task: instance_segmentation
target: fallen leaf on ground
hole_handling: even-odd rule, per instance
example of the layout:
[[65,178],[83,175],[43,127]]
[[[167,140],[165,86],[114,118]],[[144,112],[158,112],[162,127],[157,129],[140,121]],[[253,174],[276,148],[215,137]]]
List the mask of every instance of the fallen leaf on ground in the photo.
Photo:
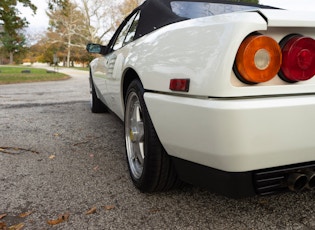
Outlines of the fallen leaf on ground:
[[4,218],[4,217],[8,215],[6,214],[0,214],[0,219]]
[[80,142],[73,144],[73,146],[77,146],[82,144],[86,144],[90,141],[84,141]]
[[58,219],[52,220],[48,220],[47,223],[51,225],[56,225],[61,223],[65,221],[68,221],[70,215],[69,213],[65,213],[67,214],[59,215]]
[[6,227],[6,223],[2,222],[0,222],[0,230],[6,230],[7,228]]
[[97,171],[99,168],[99,166],[97,166],[92,169],[95,171]]
[[34,212],[32,211],[28,211],[30,212],[22,213],[20,214],[19,217],[24,218],[32,214]]
[[264,204],[268,204],[268,201],[263,199],[262,199],[258,201],[258,203],[264,205]]
[[108,211],[113,209],[116,207],[113,205],[107,205],[103,207],[105,208],[104,209]]
[[95,207],[92,208],[86,212],[86,215],[88,215],[96,213],[97,208]]
[[24,227],[24,223],[18,223],[20,224],[14,225],[9,227],[8,230],[20,230]]
[[151,213],[155,213],[160,212],[160,209],[150,209],[149,212]]
[[53,159],[57,156],[54,155],[51,155],[50,154],[49,159]]

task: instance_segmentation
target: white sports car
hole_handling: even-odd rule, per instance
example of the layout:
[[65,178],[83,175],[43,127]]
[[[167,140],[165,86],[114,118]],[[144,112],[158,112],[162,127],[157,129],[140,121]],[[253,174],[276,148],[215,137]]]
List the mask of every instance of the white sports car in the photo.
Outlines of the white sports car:
[[90,82],[92,97],[91,108],[93,112],[111,111],[124,121],[127,162],[132,180],[136,187],[144,192],[164,191],[180,185],[182,181],[208,188],[215,192],[234,197],[240,197],[258,194],[262,195],[287,190],[298,191],[315,188],[315,13],[285,10],[269,6],[250,3],[244,1],[192,0],[147,0],[130,14],[119,27],[107,46],[96,44],[87,44],[87,51],[102,54],[90,63]]

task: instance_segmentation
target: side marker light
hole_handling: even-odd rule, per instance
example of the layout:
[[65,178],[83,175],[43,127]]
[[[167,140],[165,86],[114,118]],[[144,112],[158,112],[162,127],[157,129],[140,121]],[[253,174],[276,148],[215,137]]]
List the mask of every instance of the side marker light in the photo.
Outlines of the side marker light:
[[171,78],[170,83],[169,89],[173,91],[187,92],[189,91],[190,79],[172,79]]

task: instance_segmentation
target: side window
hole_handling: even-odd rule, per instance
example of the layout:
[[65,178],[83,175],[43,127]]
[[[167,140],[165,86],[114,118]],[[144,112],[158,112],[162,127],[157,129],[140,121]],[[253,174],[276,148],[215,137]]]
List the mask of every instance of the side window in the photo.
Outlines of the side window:
[[117,50],[121,48],[126,44],[125,40],[128,33],[129,29],[133,26],[135,18],[139,15],[139,13],[135,13],[128,21],[124,26],[117,37],[117,38],[113,47],[113,50]]
[[124,45],[128,44],[128,43],[133,41],[134,39],[134,38],[138,24],[140,16],[140,13],[138,12],[131,26],[124,42]]

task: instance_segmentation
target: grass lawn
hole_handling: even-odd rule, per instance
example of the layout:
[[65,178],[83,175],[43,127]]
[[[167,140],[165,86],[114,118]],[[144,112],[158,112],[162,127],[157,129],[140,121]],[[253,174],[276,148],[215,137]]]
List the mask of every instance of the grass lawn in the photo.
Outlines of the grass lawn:
[[45,81],[49,81],[64,80],[69,78],[68,76],[62,73],[51,72],[47,72],[47,70],[45,69],[41,69],[26,67],[4,66],[0,66],[0,84],[8,84],[23,83],[38,82]]

